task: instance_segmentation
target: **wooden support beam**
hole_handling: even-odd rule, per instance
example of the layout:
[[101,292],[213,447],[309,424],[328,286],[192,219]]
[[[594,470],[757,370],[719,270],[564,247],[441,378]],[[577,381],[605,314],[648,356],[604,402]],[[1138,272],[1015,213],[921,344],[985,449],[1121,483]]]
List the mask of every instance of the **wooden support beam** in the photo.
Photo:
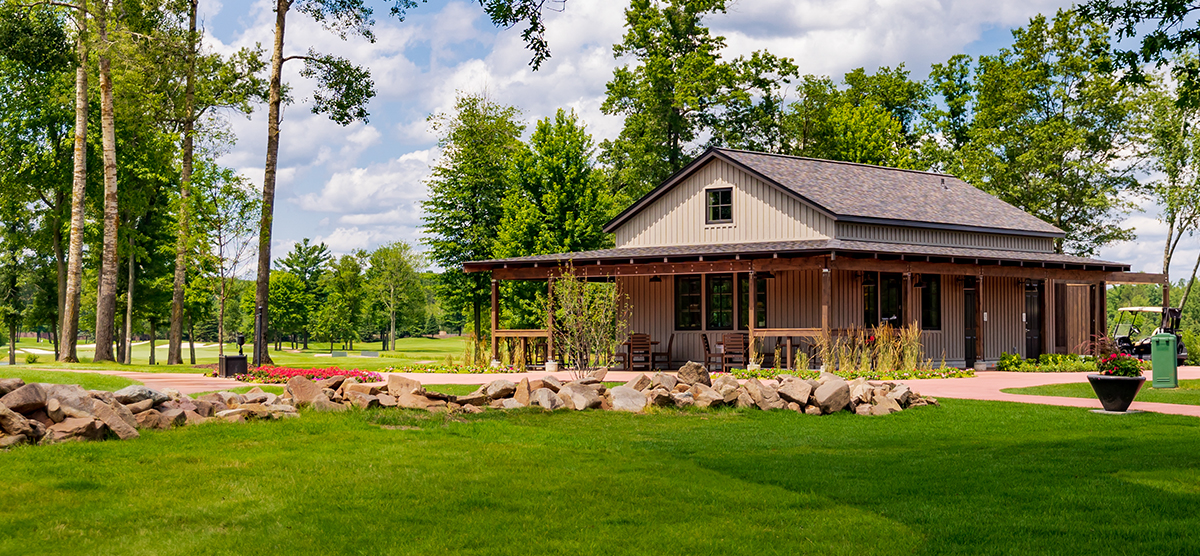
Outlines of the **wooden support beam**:
[[823,335],[829,333],[830,327],[830,320],[831,290],[831,270],[827,268],[821,269],[820,288],[821,316],[821,330]]
[[498,337],[496,334],[499,330],[499,280],[493,279],[491,282],[491,328],[492,332],[491,345],[491,361],[499,361],[499,346]]
[[984,275],[978,274],[976,281],[976,292],[975,297],[976,309],[975,313],[976,319],[976,336],[975,340],[976,348],[976,362],[985,361],[984,346],[984,338],[985,334],[984,327],[986,323],[984,319],[984,310],[983,298],[984,290],[983,286],[984,280]]
[[756,273],[752,270],[749,274],[749,298],[747,302],[749,303],[748,314],[749,323],[747,324],[751,338],[754,336],[757,320],[757,286]]
[[547,360],[555,360],[555,342],[554,338],[555,332],[554,284],[554,277],[547,280],[548,309],[547,322]]

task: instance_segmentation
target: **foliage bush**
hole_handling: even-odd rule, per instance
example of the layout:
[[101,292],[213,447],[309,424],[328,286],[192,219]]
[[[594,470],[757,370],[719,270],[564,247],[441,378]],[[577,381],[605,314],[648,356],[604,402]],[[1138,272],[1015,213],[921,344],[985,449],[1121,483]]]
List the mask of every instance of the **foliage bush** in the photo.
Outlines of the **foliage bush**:
[[1132,377],[1137,377],[1141,376],[1143,366],[1141,361],[1134,357],[1126,354],[1113,354],[1100,359],[1097,364],[1097,369],[1100,374],[1109,376]]
[[[969,369],[965,370],[945,366],[937,368],[877,372],[873,370],[863,371],[853,371],[837,370],[832,373],[848,380],[863,378],[869,380],[905,380],[928,379],[957,378],[967,378],[976,376],[974,371]],[[738,379],[761,378],[775,378],[786,375],[806,379],[810,378],[815,379],[820,376],[821,371],[805,369],[796,371],[771,368],[761,368],[753,371],[745,369],[732,369],[730,373]]]
[[320,380],[336,376],[344,376],[356,378],[361,382],[379,382],[383,380],[383,376],[376,372],[352,369],[346,370],[335,367],[312,369],[303,369],[269,366],[261,366],[250,370],[245,374],[235,375],[234,379],[242,382],[253,383],[276,384],[287,383],[293,376],[303,376],[312,380]]
[[24,359],[26,364],[35,364],[39,362],[39,356],[31,353],[26,353]]
[[1022,359],[1020,355],[1004,352],[997,364],[997,370],[1008,372],[1096,372],[1095,358],[1091,356],[1083,356],[1072,354],[1043,354],[1037,359]]

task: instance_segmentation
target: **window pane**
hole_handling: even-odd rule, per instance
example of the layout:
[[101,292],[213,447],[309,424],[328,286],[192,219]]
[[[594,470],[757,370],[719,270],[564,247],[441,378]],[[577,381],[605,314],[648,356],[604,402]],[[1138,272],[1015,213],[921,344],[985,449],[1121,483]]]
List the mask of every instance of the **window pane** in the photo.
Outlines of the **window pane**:
[[729,330],[733,328],[733,275],[709,275],[707,279],[708,297],[708,315],[707,328],[711,330]]
[[675,276],[675,328],[679,330],[699,330],[701,326],[701,276]]
[[878,298],[878,273],[872,272],[864,272],[862,289],[863,293],[864,319],[864,325],[868,327],[879,325]]
[[881,322],[895,326],[901,326],[902,308],[902,276],[898,273],[881,273],[879,280],[879,306],[880,310],[879,317]]
[[922,310],[921,322],[923,330],[941,330],[941,324],[940,320],[941,312],[940,275],[925,275],[921,277],[924,285],[921,292]]
[[[738,274],[738,329],[743,330],[748,330],[749,316],[749,274]],[[757,303],[756,312],[756,328],[766,328],[766,301],[767,297],[766,288],[766,278],[758,278],[756,288]]]
[[706,198],[706,219],[707,223],[724,222],[732,221],[732,188],[730,188],[708,190]]

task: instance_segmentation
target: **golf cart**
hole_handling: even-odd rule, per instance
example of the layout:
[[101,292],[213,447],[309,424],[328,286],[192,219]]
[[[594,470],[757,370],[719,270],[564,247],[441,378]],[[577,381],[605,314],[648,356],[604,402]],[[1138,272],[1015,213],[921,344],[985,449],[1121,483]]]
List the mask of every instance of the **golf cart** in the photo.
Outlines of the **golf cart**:
[[[1177,357],[1179,365],[1183,365],[1188,357],[1186,347],[1178,331],[1181,311],[1176,308],[1168,308],[1167,319],[1162,318],[1163,307],[1149,306],[1145,307],[1124,307],[1119,309],[1112,330],[1112,336],[1121,352],[1145,360],[1150,358],[1151,352],[1150,338],[1156,334],[1163,333],[1175,334],[1177,341]],[[1148,334],[1142,334],[1141,329],[1153,330]]]

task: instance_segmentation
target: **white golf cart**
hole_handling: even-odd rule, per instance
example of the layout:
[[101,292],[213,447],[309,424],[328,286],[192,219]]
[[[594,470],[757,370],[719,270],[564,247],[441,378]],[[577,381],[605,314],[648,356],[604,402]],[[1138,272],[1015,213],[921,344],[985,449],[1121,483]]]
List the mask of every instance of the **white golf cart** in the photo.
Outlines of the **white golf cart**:
[[[1180,310],[1176,308],[1168,308],[1167,319],[1162,318],[1163,307],[1147,306],[1143,307],[1125,307],[1118,309],[1118,315],[1114,322],[1111,335],[1116,342],[1121,352],[1146,360],[1150,358],[1151,348],[1150,337],[1160,333],[1175,334],[1177,339],[1177,357],[1179,365],[1183,365],[1188,357],[1187,349],[1178,331],[1180,320]],[[1141,330],[1150,330],[1150,334],[1144,334]]]

